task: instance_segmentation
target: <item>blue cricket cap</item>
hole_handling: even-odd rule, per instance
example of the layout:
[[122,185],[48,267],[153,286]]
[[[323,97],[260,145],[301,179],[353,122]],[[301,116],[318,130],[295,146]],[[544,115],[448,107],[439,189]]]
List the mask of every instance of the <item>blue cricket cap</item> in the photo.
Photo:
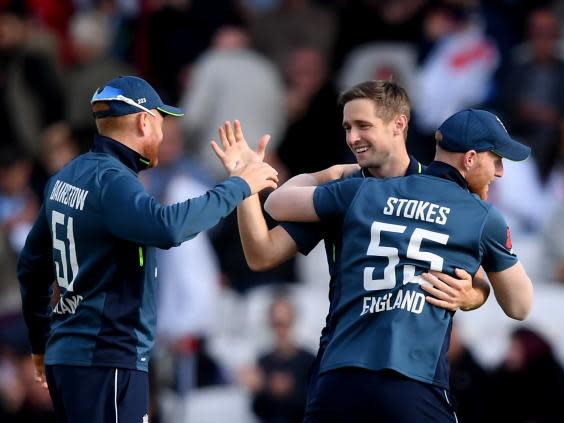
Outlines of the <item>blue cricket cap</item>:
[[152,109],[157,109],[162,113],[174,116],[183,116],[184,113],[182,109],[164,104],[160,97],[151,85],[143,79],[135,76],[119,76],[96,90],[93,95],[91,100],[91,104],[102,101],[107,103],[110,109],[94,112],[95,118],[100,118],[112,116],[119,116],[136,113],[143,111],[147,112],[153,115]]
[[454,114],[441,124],[438,130],[442,136],[438,142],[439,147],[452,152],[466,152],[470,150],[474,150],[478,152],[490,151],[504,158],[514,161],[521,161],[526,159],[531,153],[531,148],[511,138],[500,119],[494,114],[483,110],[467,109]]

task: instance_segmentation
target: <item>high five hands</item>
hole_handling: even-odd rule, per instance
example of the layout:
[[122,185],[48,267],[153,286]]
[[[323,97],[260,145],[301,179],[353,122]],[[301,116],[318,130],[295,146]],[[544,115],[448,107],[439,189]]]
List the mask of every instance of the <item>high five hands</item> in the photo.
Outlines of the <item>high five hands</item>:
[[256,151],[251,149],[245,140],[239,120],[235,120],[232,128],[230,121],[226,121],[222,127],[219,127],[218,132],[222,147],[221,147],[212,139],[211,146],[230,176],[238,176],[245,180],[250,187],[253,194],[258,192],[266,188],[271,188],[276,189],[278,180],[278,172],[268,164],[263,161],[265,153],[266,147],[270,139],[270,135],[263,135],[260,140]]

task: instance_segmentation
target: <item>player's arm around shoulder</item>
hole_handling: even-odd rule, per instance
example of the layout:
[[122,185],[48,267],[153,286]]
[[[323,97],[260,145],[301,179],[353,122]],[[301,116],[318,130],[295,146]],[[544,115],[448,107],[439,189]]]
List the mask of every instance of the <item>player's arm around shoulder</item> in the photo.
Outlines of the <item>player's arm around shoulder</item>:
[[[271,193],[265,204],[265,210],[275,219],[279,221],[308,222],[316,222],[323,218],[319,214],[318,204],[332,204],[345,202],[349,204],[352,199],[351,193],[355,194],[364,180],[359,178],[343,179],[360,169],[358,165],[336,165],[318,173],[297,175]],[[321,193],[324,200],[318,201],[315,197]],[[334,207],[328,207],[331,211]]]
[[[252,270],[259,271],[268,270],[281,264],[295,255],[298,251],[309,250],[309,243],[317,244],[321,238],[318,229],[310,224],[294,224],[289,232],[282,224],[268,230],[259,202],[256,196],[245,200],[238,209],[238,219],[241,238],[246,259]],[[287,182],[286,187],[299,186],[309,186],[313,188],[324,183],[345,178],[361,168],[357,165],[335,165],[324,170],[311,174],[298,175]]]

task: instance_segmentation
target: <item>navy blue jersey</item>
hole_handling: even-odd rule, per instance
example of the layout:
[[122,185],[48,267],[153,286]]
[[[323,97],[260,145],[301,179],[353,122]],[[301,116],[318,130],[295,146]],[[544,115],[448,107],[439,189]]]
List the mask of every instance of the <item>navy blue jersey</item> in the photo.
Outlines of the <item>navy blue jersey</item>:
[[339,266],[340,296],[334,307],[333,323],[335,327],[321,362],[321,372],[347,366],[366,368],[372,370],[393,369],[411,378],[443,387],[448,387],[448,373],[446,357],[453,313],[426,303],[419,274],[430,269],[454,275],[454,268],[461,268],[474,275],[481,263],[486,271],[503,271],[517,262],[507,242],[507,224],[496,209],[469,192],[461,175],[453,167],[435,162],[426,174],[382,180],[372,178],[335,181],[317,188],[314,194],[314,203],[317,214],[323,221],[338,218],[343,220],[343,247]]
[[[157,270],[154,247],[165,248],[176,246],[214,225],[250,193],[248,184],[239,177],[232,177],[200,197],[169,206],[162,206],[146,193],[136,174],[148,166],[148,161],[122,144],[105,137],[97,136],[93,150],[76,158],[48,181],[43,205],[21,253],[18,265],[18,275],[21,285],[23,314],[29,329],[33,353],[45,353],[45,364],[53,365],[106,366],[147,370],[149,357],[154,340],[155,322],[155,285]],[[61,295],[54,307],[50,308],[50,286],[54,280],[58,283]]]
[[[283,227],[293,239],[296,243],[300,252],[306,255],[322,240],[324,241],[330,278],[329,287],[329,301],[330,305],[328,313],[326,317],[326,323],[320,338],[320,348],[323,348],[328,342],[333,330],[331,323],[333,313],[334,305],[340,294],[340,287],[337,279],[338,271],[338,265],[341,253],[342,241],[342,220],[338,218],[321,222],[307,223],[286,222],[280,223]],[[406,171],[406,175],[421,173],[423,166],[412,156],[410,156],[410,162]],[[345,179],[373,177],[367,169],[361,169]]]

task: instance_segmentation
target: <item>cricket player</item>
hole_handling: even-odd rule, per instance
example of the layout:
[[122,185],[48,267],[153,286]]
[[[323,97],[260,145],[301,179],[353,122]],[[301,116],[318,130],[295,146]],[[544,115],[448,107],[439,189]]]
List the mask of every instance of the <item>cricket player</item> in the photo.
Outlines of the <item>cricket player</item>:
[[[393,81],[374,80],[364,82],[352,87],[341,95],[339,102],[342,107],[350,103],[358,107],[345,107],[343,116],[347,143],[356,157],[359,165],[338,165],[314,174],[299,175],[293,178],[307,184],[315,186],[331,180],[346,178],[380,178],[409,175],[420,173],[424,168],[416,159],[407,153],[406,140],[410,116],[410,101],[404,89]],[[308,379],[308,399],[314,396],[319,363],[326,346],[334,331],[334,309],[339,290],[338,265],[341,256],[342,236],[341,223],[337,220],[328,222],[306,223],[284,222],[269,230],[263,215],[258,196],[250,196],[237,207],[237,214],[241,238],[247,263],[254,270],[266,270],[280,264],[298,252],[307,255],[320,241],[324,240],[330,277],[329,288],[330,306],[321,335],[318,353]],[[430,303],[453,311],[458,309],[469,310],[475,309],[485,302],[489,293],[489,285],[481,277],[475,277],[473,282],[469,274],[457,268],[455,278],[442,273],[424,275],[432,284],[423,287],[430,295],[425,298]],[[240,123],[235,121],[233,129],[228,122],[218,131],[223,151],[216,145],[216,151],[229,171],[236,163],[263,159],[267,136],[260,142],[258,154],[249,149],[244,139]]]
[[[24,317],[28,328],[37,380],[48,385],[58,421],[69,423],[148,422],[148,365],[155,334],[155,286],[157,271],[155,248],[170,248],[190,239],[214,225],[246,197],[267,187],[276,188],[277,172],[265,163],[236,167],[228,179],[201,196],[168,206],[161,205],[145,192],[138,178],[138,172],[157,165],[165,116],[182,116],[182,110],[164,104],[153,88],[141,78],[126,75],[110,81],[94,93],[91,102],[98,131],[91,151],[76,158],[48,181],[42,206],[19,259],[18,268]],[[51,310],[51,285],[56,280],[61,294]]]
[[[265,208],[276,220],[315,221],[341,220],[343,235],[342,253],[338,265],[339,291],[334,310],[334,330],[321,360],[315,395],[308,403],[304,423],[385,422],[457,422],[448,387],[448,371],[447,354],[453,313],[426,303],[421,273],[432,271],[453,274],[455,268],[461,268],[473,275],[481,264],[487,273],[499,303],[506,312],[517,319],[525,319],[531,308],[533,291],[531,281],[513,251],[509,229],[498,210],[472,193],[486,194],[490,182],[503,175],[502,158],[520,162],[529,156],[530,149],[511,138],[498,118],[487,111],[468,109],[453,115],[442,124],[436,134],[437,146],[435,160],[422,174],[384,180],[369,178],[332,182],[318,187],[302,186],[298,183],[286,184],[270,195]],[[345,107],[355,107],[355,99]]]

